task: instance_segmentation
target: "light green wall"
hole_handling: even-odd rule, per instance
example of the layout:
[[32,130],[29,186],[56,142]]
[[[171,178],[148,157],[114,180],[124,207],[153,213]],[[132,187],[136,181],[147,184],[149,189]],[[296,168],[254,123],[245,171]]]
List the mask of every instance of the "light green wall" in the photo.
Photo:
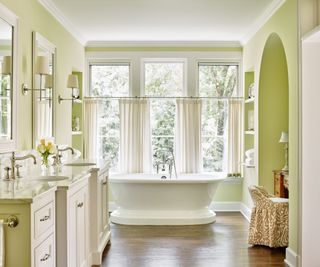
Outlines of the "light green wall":
[[222,182],[224,183],[220,183],[216,192],[213,199],[214,202],[241,202],[242,200],[242,184],[241,182],[237,183],[229,182]]
[[56,143],[71,144],[71,105],[70,101],[65,101],[60,106],[57,102],[58,93],[65,97],[70,95],[69,89],[66,89],[67,77],[74,70],[83,71],[84,65],[84,47],[64,29],[62,25],[53,18],[37,0],[0,0],[0,2],[6,6],[19,17],[19,25],[18,54],[19,52],[18,65],[19,73],[17,93],[18,121],[18,149],[30,149],[32,145],[32,103],[31,94],[23,96],[20,89],[22,83],[27,83],[30,87],[32,84],[32,31],[37,31],[57,47],[56,82],[55,104],[56,126]]
[[[298,32],[297,27],[298,23],[297,18],[297,0],[287,0],[283,5],[270,19],[249,41],[244,47],[243,51],[244,55],[244,70],[253,68],[255,73],[255,78],[260,77],[260,68],[264,47],[269,36],[273,33],[277,33],[281,39],[283,43],[287,59],[289,82],[289,141],[290,145],[289,154],[290,190],[289,219],[289,245],[292,250],[297,253],[298,251],[298,162],[298,138],[299,128],[298,93]],[[243,192],[248,191],[245,187]]]
[[281,40],[277,34],[272,34],[268,39],[264,48],[260,71],[259,83],[259,100],[258,98],[259,117],[258,121],[259,125],[259,184],[265,187],[269,192],[273,192],[274,185],[273,170],[280,170],[284,165],[284,144],[280,144],[279,141],[282,131],[288,132],[288,75],[286,57],[284,49]]

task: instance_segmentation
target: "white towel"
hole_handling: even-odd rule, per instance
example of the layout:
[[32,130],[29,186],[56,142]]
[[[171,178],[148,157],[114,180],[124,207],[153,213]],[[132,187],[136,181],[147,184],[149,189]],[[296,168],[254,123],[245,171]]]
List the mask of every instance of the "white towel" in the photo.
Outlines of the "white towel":
[[254,159],[250,158],[246,158],[248,159],[245,159],[245,163],[250,165],[254,165]]
[[254,158],[254,149],[250,149],[246,151],[245,152],[245,156],[248,158]]
[[5,225],[4,220],[0,220],[0,267],[5,267],[5,242],[4,229]]

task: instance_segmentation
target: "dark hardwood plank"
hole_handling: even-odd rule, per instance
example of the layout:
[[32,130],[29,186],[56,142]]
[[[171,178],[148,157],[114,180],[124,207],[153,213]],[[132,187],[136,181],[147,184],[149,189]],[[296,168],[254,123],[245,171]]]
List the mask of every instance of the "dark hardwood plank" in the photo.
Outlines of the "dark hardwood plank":
[[217,220],[214,224],[194,226],[135,226],[111,225],[111,245],[108,245],[104,252],[102,266],[107,267],[198,267],[236,267],[240,266],[261,267],[267,266],[280,267],[284,267],[285,248],[273,249],[261,246],[250,247],[247,242],[248,228],[248,223],[240,213],[233,212],[231,213],[217,213]]

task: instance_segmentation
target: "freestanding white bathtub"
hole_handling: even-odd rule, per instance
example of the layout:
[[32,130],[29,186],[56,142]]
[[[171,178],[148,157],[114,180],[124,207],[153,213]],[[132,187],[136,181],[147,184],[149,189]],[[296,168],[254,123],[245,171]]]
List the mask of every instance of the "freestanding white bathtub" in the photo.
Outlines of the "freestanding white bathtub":
[[210,204],[219,184],[225,178],[206,174],[182,174],[178,176],[178,179],[174,178],[161,179],[162,174],[123,174],[111,175],[110,180],[109,179],[112,192],[117,209],[111,213],[111,221],[118,224],[135,225],[187,225],[206,224],[214,222],[216,215],[213,211],[208,208]]

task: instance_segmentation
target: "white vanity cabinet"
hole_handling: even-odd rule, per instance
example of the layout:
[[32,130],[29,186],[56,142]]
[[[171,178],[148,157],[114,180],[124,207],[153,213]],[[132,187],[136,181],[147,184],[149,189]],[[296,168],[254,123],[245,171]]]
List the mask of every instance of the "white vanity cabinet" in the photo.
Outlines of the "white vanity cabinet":
[[55,188],[54,188],[36,197],[31,205],[31,262],[32,262],[31,266],[38,267],[52,267],[56,266],[55,241]]
[[110,240],[110,227],[108,207],[108,170],[102,169],[103,170],[96,169],[92,169],[91,173],[90,184],[90,218],[98,218],[95,220],[90,220],[90,261],[92,265],[100,265],[102,261],[102,257],[103,251],[106,246]]
[[[24,198],[23,196],[15,198],[0,198],[0,218],[5,220],[10,216],[15,216],[18,220],[18,224],[14,228],[4,225],[5,256],[5,267],[53,267],[58,266],[56,263],[56,233],[55,194],[56,187],[52,187],[41,193],[35,196],[30,195]],[[5,186],[4,182],[0,182],[0,186]],[[45,183],[37,185],[46,187]],[[14,184],[17,188],[18,183]]]
[[89,182],[91,174],[90,173],[85,175],[70,185],[65,187],[57,186],[56,197],[56,203],[57,223],[56,227],[57,233],[57,262],[56,266],[71,267],[83,267],[90,266],[88,261],[90,233],[89,232],[89,221],[91,221],[89,217]]

